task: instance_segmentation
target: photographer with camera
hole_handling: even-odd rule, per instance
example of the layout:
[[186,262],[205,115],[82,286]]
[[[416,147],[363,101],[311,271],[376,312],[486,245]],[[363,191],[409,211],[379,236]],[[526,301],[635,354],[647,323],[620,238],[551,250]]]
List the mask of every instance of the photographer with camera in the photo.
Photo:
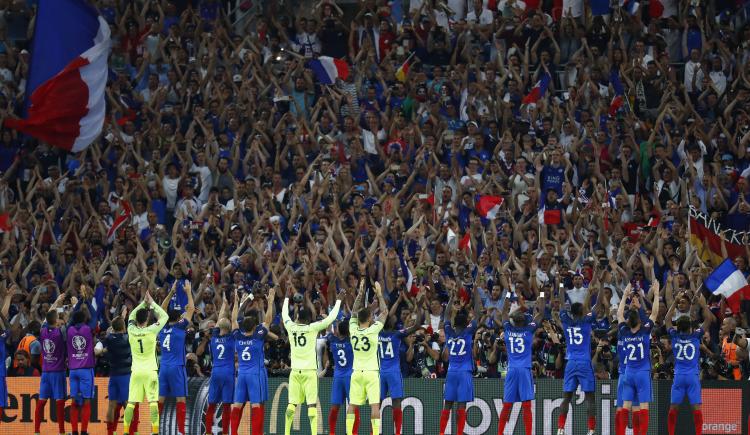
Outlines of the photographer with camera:
[[737,355],[738,347],[747,351],[748,343],[745,330],[737,327],[737,320],[733,317],[726,317],[722,323],[720,331],[721,355],[730,368],[729,378],[735,380],[742,380],[742,372]]

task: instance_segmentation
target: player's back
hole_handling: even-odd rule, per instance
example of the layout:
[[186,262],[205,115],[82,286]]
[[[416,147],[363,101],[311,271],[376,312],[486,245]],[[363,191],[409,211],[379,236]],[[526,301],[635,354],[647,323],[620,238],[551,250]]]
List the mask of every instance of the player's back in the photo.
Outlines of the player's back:
[[127,333],[118,333],[114,332],[107,335],[104,340],[104,346],[107,350],[105,355],[109,363],[111,376],[128,374],[131,372],[132,358],[132,354]]
[[531,361],[533,338],[534,332],[537,327],[536,323],[531,323],[526,326],[518,327],[513,326],[511,323],[506,321],[504,324],[504,339],[506,346],[508,357],[508,368],[531,368]]
[[160,332],[158,336],[158,340],[160,344],[161,356],[161,367],[173,367],[184,366],[186,358],[186,348],[185,344],[186,340],[187,330],[190,322],[186,319],[182,319],[177,322],[172,324],[167,324]]
[[326,339],[334,361],[334,377],[346,377],[351,376],[353,364],[353,352],[351,343],[349,337],[338,337],[333,334],[327,334]]
[[41,327],[39,340],[42,348],[42,368],[43,372],[61,371],[65,371],[66,351],[65,337],[61,328],[52,328],[45,321]]
[[650,348],[650,334],[653,325],[651,321],[647,321],[641,325],[637,331],[633,332],[629,326],[625,323],[621,324],[619,330],[621,334],[626,360],[625,364],[627,372],[634,371],[650,371],[651,367]]
[[379,333],[378,340],[380,363],[380,372],[388,372],[401,373],[401,363],[400,359],[402,338],[406,335],[404,331],[399,330],[395,331],[386,331],[384,330]]
[[454,329],[450,321],[445,321],[445,333],[449,356],[449,362],[448,371],[473,371],[474,367],[474,363],[472,357],[473,341],[474,334],[477,328],[477,324],[474,320],[466,327],[460,330]]
[[566,309],[560,312],[560,318],[563,328],[566,347],[566,360],[574,360],[591,361],[591,338],[592,326],[595,320],[594,316],[590,313],[579,319],[574,319]]
[[157,324],[145,327],[138,327],[134,321],[131,321],[128,328],[128,341],[130,345],[132,357],[132,372],[147,371],[157,371],[156,353],[157,336],[160,329]]
[[316,342],[319,330],[311,324],[300,324],[290,321],[283,324],[288,333],[290,344],[291,368],[297,370],[317,370],[318,366],[316,348]]
[[220,330],[216,328],[211,331],[210,349],[212,360],[212,374],[221,371],[234,371],[234,366],[235,346],[233,334],[221,335]]
[[350,319],[350,339],[354,356],[353,371],[379,371],[378,346],[378,337],[380,332],[383,328],[383,323],[376,321],[366,328],[361,328],[356,318]]
[[698,375],[700,371],[699,367],[701,339],[703,335],[703,330],[699,329],[691,333],[685,334],[679,332],[673,328],[668,331],[671,337],[672,351],[675,359],[674,368],[674,372],[675,376],[680,375]]
[[239,363],[238,369],[240,374],[245,373],[252,373],[260,371],[265,368],[264,361],[264,342],[267,335],[268,331],[263,325],[259,325],[255,329],[252,334],[247,335],[239,330],[234,330],[233,335],[235,346],[235,350],[237,354]]
[[93,348],[93,330],[88,324],[68,325],[67,332],[67,350],[68,366],[70,370],[85,368],[93,368],[95,363]]

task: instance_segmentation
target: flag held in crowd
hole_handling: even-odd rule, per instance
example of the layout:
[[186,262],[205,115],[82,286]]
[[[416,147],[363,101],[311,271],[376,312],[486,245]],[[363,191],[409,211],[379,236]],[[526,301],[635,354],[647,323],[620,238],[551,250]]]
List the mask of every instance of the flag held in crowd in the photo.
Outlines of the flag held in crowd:
[[27,119],[6,119],[5,125],[34,137],[51,145],[73,152],[81,151],[90,145],[101,133],[105,116],[105,91],[108,75],[107,61],[111,45],[109,24],[85,0],[40,0],[37,12],[27,92]]
[[110,244],[114,241],[117,231],[127,223],[128,223],[132,215],[132,210],[130,204],[126,201],[120,201],[121,208],[117,216],[109,229],[107,234],[108,242]]
[[[737,257],[746,255],[745,245],[750,239],[750,233],[741,231],[737,231],[724,225],[717,219],[711,218],[694,207],[690,207],[689,212],[690,244],[695,247],[702,261],[711,265],[716,265],[722,262],[725,257],[732,259]],[[726,250],[726,256],[722,252],[722,239],[724,239],[723,243]]]
[[483,195],[478,199],[476,206],[477,211],[481,217],[488,219],[494,219],[499,211],[504,200],[502,196],[497,196]]
[[406,81],[410,67],[410,62],[412,55],[413,57],[413,52],[403,63],[397,70],[395,74],[396,79],[400,81],[401,82],[406,82]]
[[728,306],[736,313],[740,311],[740,302],[743,298],[750,298],[750,286],[742,272],[736,268],[731,259],[725,259],[708,277],[705,282],[706,287],[714,294],[726,297]]
[[522,101],[522,104],[530,104],[535,103],[544,97],[551,80],[550,74],[544,73],[540,79],[531,90],[528,95],[525,96]]
[[10,215],[9,213],[3,213],[1,214],[0,215],[0,233],[10,232],[13,228]]
[[313,59],[309,61],[308,65],[313,72],[320,83],[329,85],[335,83],[337,78],[344,80],[349,76],[349,69],[348,64],[344,60],[326,56],[321,56],[316,59]]
[[550,210],[544,206],[538,211],[538,216],[539,224],[554,225],[560,224],[562,220],[561,211],[556,209]]

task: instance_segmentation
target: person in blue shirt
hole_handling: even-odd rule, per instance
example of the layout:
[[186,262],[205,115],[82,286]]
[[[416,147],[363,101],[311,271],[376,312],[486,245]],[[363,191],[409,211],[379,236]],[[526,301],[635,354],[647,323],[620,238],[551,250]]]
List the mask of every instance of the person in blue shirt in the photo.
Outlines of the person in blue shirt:
[[[564,396],[558,421],[558,435],[564,435],[569,406],[574,394],[579,386],[584,393],[587,404],[588,422],[588,435],[593,435],[596,427],[596,410],[594,402],[595,380],[591,356],[591,341],[592,329],[595,319],[593,312],[589,307],[593,289],[590,286],[583,303],[577,302],[570,304],[570,309],[561,309],[559,317],[559,322],[564,334],[566,350],[565,360],[566,359],[563,388]],[[565,292],[561,282],[558,293],[560,307],[565,307]],[[601,300],[601,291],[597,300]]]
[[651,357],[650,353],[651,331],[658,316],[660,301],[658,280],[653,280],[650,293],[654,295],[651,315],[647,321],[643,322],[638,310],[631,309],[625,317],[625,310],[628,300],[639,297],[629,285],[619,304],[617,315],[618,323],[618,340],[622,339],[624,350],[626,354],[625,365],[625,377],[622,394],[623,408],[616,415],[616,435],[624,435],[627,426],[630,410],[634,401],[639,403],[638,417],[634,419],[634,433],[639,435],[647,433],[649,420],[649,411],[648,406],[651,399]]
[[[504,339],[508,356],[508,370],[504,384],[503,405],[498,424],[498,433],[503,434],[514,403],[521,401],[522,405],[524,426],[526,435],[531,435],[533,422],[531,402],[534,398],[534,383],[532,375],[532,347],[534,334],[544,316],[546,302],[542,291],[536,301],[537,314],[530,323],[524,309],[519,308],[510,315],[511,303],[505,303],[502,313]],[[512,294],[506,293],[506,300],[510,300]]]
[[700,370],[700,347],[704,331],[708,329],[713,319],[713,315],[707,307],[705,299],[699,291],[695,299],[701,308],[704,321],[700,328],[694,329],[691,317],[687,315],[681,315],[676,320],[676,329],[672,319],[676,310],[677,302],[681,297],[677,297],[667,312],[665,318],[665,325],[669,333],[674,359],[674,379],[671,391],[671,403],[668,415],[668,429],[669,435],[674,435],[676,426],[678,409],[679,406],[686,398],[693,408],[693,417],[696,433],[700,435],[703,425],[703,417],[701,409],[702,400],[701,395]]
[[236,435],[242,416],[242,411],[245,403],[250,402],[251,406],[251,426],[253,434],[263,432],[264,416],[264,402],[268,400],[268,376],[265,364],[264,346],[266,338],[270,336],[268,329],[273,319],[275,288],[270,288],[268,295],[267,308],[262,323],[259,324],[260,313],[254,309],[249,311],[242,320],[241,325],[238,319],[239,313],[249,299],[249,293],[240,304],[236,288],[234,294],[234,302],[231,316],[233,335],[238,362],[238,373],[235,386],[234,403],[232,407],[231,424],[231,433]]
[[[187,295],[187,306],[184,313],[174,307],[168,310],[169,319],[167,324],[160,332],[157,339],[160,344],[161,357],[159,369],[159,413],[162,414],[164,403],[167,397],[174,397],[176,401],[176,410],[177,426],[179,434],[185,434],[187,383],[187,374],[185,369],[186,353],[186,340],[191,323],[194,304],[190,282],[186,280],[184,284],[184,289]],[[167,310],[174,295],[177,290],[177,281],[172,284],[171,290],[162,303],[162,309]]]
[[392,401],[392,409],[395,435],[401,435],[402,423],[402,414],[401,403],[404,396],[402,373],[401,372],[401,354],[402,340],[413,333],[422,326],[418,318],[412,327],[405,329],[395,330],[395,326],[398,320],[393,309],[389,314],[384,329],[380,332],[378,337],[380,364],[380,388],[381,400],[389,395]]
[[482,304],[479,292],[475,287],[473,294],[473,319],[469,322],[470,313],[468,308],[461,305],[461,300],[453,293],[444,312],[444,324],[446,339],[446,346],[444,351],[448,353],[448,360],[449,364],[444,389],[444,403],[440,419],[440,435],[444,435],[454,402],[457,402],[457,417],[456,434],[463,434],[466,421],[466,403],[474,400],[473,376],[474,364],[472,352],[473,346],[473,338],[478,325],[478,320],[481,316]]
[[[325,339],[333,359],[334,363],[334,372],[331,396],[331,407],[328,418],[329,430],[329,435],[335,435],[338,415],[341,406],[346,404],[349,396],[350,384],[352,372],[353,354],[352,347],[349,335],[349,319],[344,317],[334,328],[334,333],[329,333]],[[355,412],[355,427],[354,432],[357,433],[359,415],[358,408]],[[326,358],[328,354],[324,354]]]
[[222,433],[228,434],[230,429],[231,407],[234,395],[234,375],[235,371],[234,362],[234,341],[231,331],[231,320],[229,319],[228,304],[224,297],[216,327],[210,331],[211,336],[209,346],[212,359],[212,369],[209,381],[208,402],[208,409],[206,413],[205,427],[207,433],[212,433],[216,409],[218,404],[222,404],[221,422],[222,426]]

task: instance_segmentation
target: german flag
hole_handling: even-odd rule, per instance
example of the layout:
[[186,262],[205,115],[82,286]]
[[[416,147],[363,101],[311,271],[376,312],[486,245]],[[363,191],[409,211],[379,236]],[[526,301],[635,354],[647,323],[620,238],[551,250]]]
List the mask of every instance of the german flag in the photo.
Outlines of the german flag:
[[715,267],[722,263],[725,258],[722,253],[722,233],[725,240],[725,245],[728,258],[733,259],[739,256],[744,256],[746,252],[744,245],[750,242],[750,233],[738,231],[724,227],[720,221],[711,218],[694,207],[691,206],[689,210],[690,230],[690,242],[696,248],[700,258],[705,263]]

